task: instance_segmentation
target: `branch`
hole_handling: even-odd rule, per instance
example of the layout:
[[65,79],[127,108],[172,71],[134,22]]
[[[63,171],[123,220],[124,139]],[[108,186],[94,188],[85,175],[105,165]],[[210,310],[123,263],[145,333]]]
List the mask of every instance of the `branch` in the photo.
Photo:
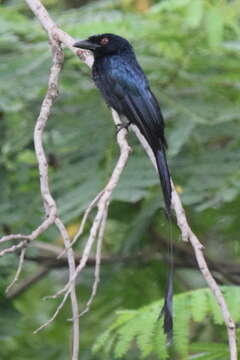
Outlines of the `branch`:
[[42,266],[36,272],[25,279],[20,283],[13,289],[10,289],[7,294],[7,298],[9,299],[13,299],[17,297],[23,293],[26,290],[44,277],[50,271],[50,267]]
[[[73,281],[73,282],[70,293],[71,299],[71,303],[73,319],[72,343],[72,360],[78,360],[79,352],[79,333],[78,304],[76,293],[75,285],[75,281]],[[57,217],[55,221],[55,225],[56,225],[64,241],[65,248],[67,249],[67,256],[69,272],[69,279],[71,279],[74,275],[76,271],[75,266],[75,262],[73,249],[70,246],[71,241],[70,240],[66,229],[63,223],[59,217]]]
[[[76,277],[84,268],[89,257],[93,244],[97,238],[97,248],[102,249],[99,244],[102,240],[105,227],[105,222],[112,193],[117,184],[127,161],[130,148],[125,140],[126,132],[122,131],[117,138],[120,148],[120,155],[119,160],[108,183],[103,191],[97,196],[97,200],[92,204],[86,213],[82,225],[79,230],[78,235],[80,235],[90,212],[94,205],[98,206],[98,211],[92,226],[88,240],[85,246],[81,260],[75,272],[71,268],[69,258],[69,273],[71,274],[70,279],[66,286],[53,297],[64,294],[63,299],[51,319],[34,332],[36,332],[42,329],[51,323],[55,318],[65,303],[69,295],[74,289]],[[54,41],[63,43],[82,59],[88,66],[91,66],[93,61],[92,57],[87,51],[76,50],[73,46],[74,40],[67,34],[57,27],[50,17],[46,10],[39,0],[26,0],[27,3],[39,20],[44,29],[47,31],[50,39],[54,39]],[[99,269],[96,268],[96,274],[93,289],[93,294],[95,294],[97,286],[99,274]],[[65,246],[68,253],[72,251],[71,245],[69,241],[65,241]],[[55,215],[54,224],[61,230],[58,223],[60,220]],[[115,119],[115,123],[120,123],[118,115],[113,113],[113,118]],[[46,213],[49,209],[49,204],[44,201]],[[100,264],[100,249],[97,254],[98,261],[96,262]],[[47,174],[45,174],[45,185],[48,184]],[[87,306],[91,303],[93,296],[92,294]],[[77,316],[73,314],[74,322]],[[66,233],[64,238],[67,240]],[[78,240],[76,236],[75,241]]]
[[[40,182],[40,189],[44,207],[46,219],[42,223],[42,224],[29,235],[24,235],[18,234],[5,236],[0,240],[2,243],[14,239],[23,239],[20,243],[9,248],[4,249],[0,254],[0,255],[22,249],[18,269],[13,281],[7,289],[7,292],[17,280],[23,265],[25,251],[25,247],[29,242],[34,240],[54,223],[64,239],[64,243],[67,249],[67,256],[69,264],[69,275],[71,279],[75,271],[75,265],[73,252],[71,248],[69,248],[70,241],[65,227],[61,221],[57,216],[57,209],[55,201],[52,196],[50,191],[48,177],[48,164],[43,145],[43,132],[50,114],[51,109],[54,102],[58,95],[58,80],[64,59],[63,53],[59,41],[54,35],[54,33],[49,32],[50,47],[51,47],[53,59],[53,63],[50,72],[48,84],[48,89],[40,109],[40,113],[34,130],[34,145],[38,163]],[[72,305],[73,323],[73,337],[72,360],[77,360],[79,352],[79,322],[77,317],[78,313],[78,305],[75,290],[75,286],[74,282],[70,292]],[[36,2],[37,5],[36,10],[43,8],[40,2]],[[35,1],[29,1],[30,5],[34,5]]]
[[[65,303],[74,283],[76,278],[85,267],[88,260],[94,243],[97,238],[97,243],[102,240],[102,225],[105,230],[105,218],[108,213],[108,209],[110,201],[113,191],[117,185],[119,181],[122,172],[127,162],[130,149],[126,140],[127,131],[128,130],[124,129],[117,134],[117,141],[119,145],[120,151],[120,155],[116,165],[108,182],[104,189],[102,190],[96,198],[98,198],[97,204],[98,209],[92,225],[88,239],[85,245],[81,259],[77,267],[74,275],[64,287],[55,294],[47,298],[55,298],[63,294],[64,296],[62,301],[55,312],[50,320],[53,321]],[[113,111],[113,117],[115,124],[119,124],[119,120],[116,112]],[[86,223],[86,213],[91,214],[88,208],[83,218]],[[89,206],[90,206],[92,210],[92,202]],[[82,225],[81,223],[80,228],[81,230]],[[38,328],[41,329],[42,327]]]
[[[189,241],[192,245],[199,268],[202,274],[213,294],[220,308],[227,328],[229,345],[230,352],[231,356],[230,360],[237,360],[236,332],[235,324],[229,311],[223,295],[219,287],[211,273],[208,266],[204,256],[203,250],[203,246],[195,234],[194,234],[189,225],[179,196],[175,188],[173,181],[171,181],[172,189],[172,207],[175,212],[178,226],[181,232],[182,240],[186,242]],[[151,149],[143,136],[137,128],[133,126],[133,130],[147,153],[155,168],[157,168],[154,156]]]
[[10,293],[9,292],[14,285],[18,280],[23,266],[24,260],[26,249],[25,247],[21,249],[21,253],[20,254],[18,267],[14,278],[12,282],[8,285],[6,289],[6,293]]

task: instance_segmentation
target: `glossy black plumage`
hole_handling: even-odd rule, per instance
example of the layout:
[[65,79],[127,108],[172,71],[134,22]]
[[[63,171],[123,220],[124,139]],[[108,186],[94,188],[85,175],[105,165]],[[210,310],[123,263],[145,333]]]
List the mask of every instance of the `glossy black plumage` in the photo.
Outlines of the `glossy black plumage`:
[[[127,40],[119,36],[112,34],[94,35],[84,41],[78,42],[73,46],[93,51],[94,57],[94,62],[92,70],[93,79],[96,85],[100,90],[107,104],[116,110],[120,115],[124,115],[129,121],[137,126],[146,139],[152,149],[156,159],[159,174],[162,187],[167,214],[170,216],[171,208],[171,185],[169,172],[166,159],[165,150],[167,146],[164,134],[164,122],[159,105],[154,95],[151,90],[147,79],[142,69],[138,63],[131,45]],[[168,287],[168,292],[165,297],[165,302],[163,310],[165,314],[165,330],[169,333],[172,327],[172,293],[170,281]]]
[[132,47],[127,40],[119,36],[111,34],[104,34],[100,35],[92,36],[87,40],[78,42],[74,46],[92,50],[94,55],[94,62],[92,70],[93,78],[96,85],[100,90],[107,104],[116,110],[120,115],[124,115],[130,122],[136,124],[151,147],[155,155],[158,167],[167,213],[170,214],[171,200],[171,186],[169,172],[166,160],[165,151],[167,146],[164,134],[164,123],[160,108],[156,99],[149,86],[148,81],[143,71],[137,61],[134,53]]

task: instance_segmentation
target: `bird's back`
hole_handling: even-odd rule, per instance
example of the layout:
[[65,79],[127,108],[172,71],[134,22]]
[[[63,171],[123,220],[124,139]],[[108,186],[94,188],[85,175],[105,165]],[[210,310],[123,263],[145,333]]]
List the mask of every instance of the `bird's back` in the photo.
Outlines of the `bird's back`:
[[137,125],[151,146],[157,149],[167,146],[164,136],[164,125],[162,115],[157,101],[150,89],[148,81],[136,59],[134,53],[130,50],[118,54],[114,54],[95,59],[93,67],[93,79],[95,83],[100,90],[108,105],[114,108],[118,113],[126,116],[129,121]]

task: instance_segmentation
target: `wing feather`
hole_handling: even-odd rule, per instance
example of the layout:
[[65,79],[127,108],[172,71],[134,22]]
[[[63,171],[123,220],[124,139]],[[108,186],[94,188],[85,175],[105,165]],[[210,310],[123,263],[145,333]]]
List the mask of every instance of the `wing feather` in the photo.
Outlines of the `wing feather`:
[[[164,123],[160,108],[156,99],[151,91],[147,80],[140,66],[132,66],[121,58],[118,62],[118,68],[114,67],[109,64],[109,71],[101,71],[101,68],[97,70],[98,77],[94,79],[101,91],[108,104],[121,114],[125,115],[129,121],[137,125],[140,130],[154,150],[166,147],[166,141],[164,137]],[[104,64],[104,68],[106,69],[106,64]],[[104,87],[100,86],[104,83]]]

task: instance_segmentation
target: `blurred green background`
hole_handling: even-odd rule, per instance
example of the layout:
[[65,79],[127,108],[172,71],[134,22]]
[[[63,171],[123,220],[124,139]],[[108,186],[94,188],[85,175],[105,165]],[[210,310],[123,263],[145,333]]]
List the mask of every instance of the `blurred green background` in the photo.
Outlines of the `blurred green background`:
[[[77,40],[97,33],[110,32],[124,36],[133,44],[139,60],[149,79],[153,90],[160,102],[166,123],[166,134],[169,146],[168,157],[171,173],[185,207],[190,224],[206,248],[209,263],[218,282],[223,285],[238,285],[240,269],[239,261],[240,167],[240,2],[236,0],[119,0],[113,1],[47,0],[43,2],[58,25]],[[196,266],[190,246],[181,242],[180,235],[175,225],[170,226],[164,216],[158,178],[149,160],[131,132],[128,137],[133,150],[127,166],[113,195],[104,242],[103,255],[115,260],[110,264],[103,263],[99,290],[91,311],[81,319],[81,360],[112,359],[116,356],[133,360],[143,357],[150,359],[167,359],[167,354],[156,352],[149,339],[150,348],[144,350],[143,340],[135,341],[130,334],[121,352],[116,347],[118,340],[110,335],[106,348],[93,353],[92,348],[100,334],[116,320],[116,310],[140,308],[162,298],[167,275],[167,240],[171,231],[174,243],[176,268],[175,277],[175,294],[204,287],[205,283]],[[47,36],[25,3],[14,0],[0,1],[0,167],[1,180],[0,203],[0,235],[19,232],[28,233],[43,220],[43,210],[39,192],[38,172],[33,147],[33,129],[46,88],[51,58]],[[59,207],[60,215],[67,225],[71,237],[76,230],[84,209],[105,184],[118,157],[115,130],[110,113],[90,78],[90,70],[66,48],[64,66],[60,80],[60,94],[47,125],[44,141],[49,163],[51,189]],[[67,281],[67,267],[53,264],[49,259],[50,254],[30,246],[19,284],[25,279],[42,272],[40,279],[20,293],[14,291],[7,299],[3,291],[14,275],[18,259],[16,255],[7,255],[0,260],[1,291],[0,306],[0,358],[4,360],[43,359],[50,360],[70,358],[71,341],[70,309],[66,306],[52,326],[37,335],[31,333],[54,312],[57,301],[42,301],[42,297],[59,289]],[[223,325],[214,325],[212,318],[215,307],[209,305],[208,313],[199,315],[200,323],[187,318],[190,334],[182,332],[175,351],[170,355],[170,359],[226,359],[226,332]],[[83,308],[90,294],[94,269],[89,265],[78,281],[79,304]],[[62,248],[63,242],[54,229],[50,229],[39,240]],[[232,306],[236,320],[239,321],[240,291],[235,286],[228,297],[236,302]],[[184,301],[180,302],[181,311],[176,312],[176,321],[182,321],[181,315],[190,311]],[[192,292],[197,304],[195,310],[205,307],[197,290]],[[80,252],[92,221],[76,248]],[[144,328],[144,318],[140,326]]]

